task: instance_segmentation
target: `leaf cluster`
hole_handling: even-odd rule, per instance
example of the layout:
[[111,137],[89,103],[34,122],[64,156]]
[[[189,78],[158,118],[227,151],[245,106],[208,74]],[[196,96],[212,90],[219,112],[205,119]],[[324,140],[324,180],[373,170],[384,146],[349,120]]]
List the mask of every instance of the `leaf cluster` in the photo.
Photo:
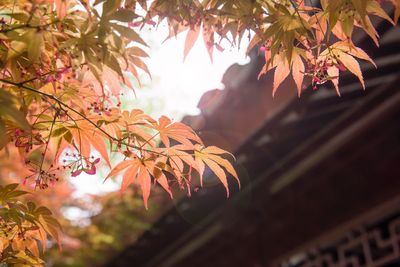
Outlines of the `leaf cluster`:
[[[74,177],[84,173],[95,176],[99,164],[105,163],[111,169],[106,179],[122,175],[121,192],[135,185],[140,189],[146,209],[152,186],[160,186],[173,198],[173,187],[189,192],[202,183],[206,167],[218,178],[229,196],[228,174],[240,182],[228,152],[213,146],[206,147],[192,128],[163,116],[155,120],[138,109],[121,110],[121,95],[126,87],[133,90],[129,75],[139,80],[139,72],[150,73],[145,63],[147,44],[141,37],[140,30],[146,26],[156,27],[165,22],[169,30],[167,39],[187,31],[183,54],[184,59],[201,35],[211,60],[215,48],[223,51],[222,42],[226,39],[232,46],[240,45],[242,38],[249,38],[248,52],[255,46],[266,57],[260,76],[274,69],[273,95],[291,73],[299,96],[309,82],[316,90],[318,85],[331,81],[339,95],[339,72],[349,71],[358,77],[364,87],[364,82],[358,60],[374,61],[352,42],[353,32],[357,29],[365,32],[377,45],[379,36],[371,19],[374,16],[396,24],[400,15],[400,0],[391,0],[395,17],[390,17],[379,0],[321,0],[318,6],[303,0],[173,0],[98,0],[94,1],[70,0],[7,0],[0,3],[0,156],[15,155],[17,162],[22,162],[25,167],[20,173],[22,183],[37,189],[45,189],[69,174]],[[16,185],[0,187],[2,260],[8,264],[21,265],[41,265],[38,243],[44,244],[49,235],[58,241],[58,224],[49,210],[29,202],[25,205],[14,199],[26,193],[16,190]],[[113,168],[110,159],[113,155],[122,159]]]
[[32,202],[23,203],[17,200],[17,198],[28,193],[18,189],[18,184],[9,184],[5,186],[0,186],[0,248],[1,250],[0,263],[6,263],[15,266],[43,266],[43,262],[40,258],[47,245],[47,240],[48,236],[52,237],[59,243],[59,237],[60,225],[57,220],[53,217],[51,211],[47,208],[42,206],[38,207]]

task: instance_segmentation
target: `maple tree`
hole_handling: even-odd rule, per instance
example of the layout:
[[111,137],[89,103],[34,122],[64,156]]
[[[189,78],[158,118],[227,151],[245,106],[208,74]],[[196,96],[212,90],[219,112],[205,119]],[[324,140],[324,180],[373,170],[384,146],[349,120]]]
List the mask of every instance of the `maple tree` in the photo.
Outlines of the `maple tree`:
[[[357,76],[364,87],[364,81],[357,59],[373,61],[364,51],[354,45],[352,35],[355,28],[361,29],[378,44],[378,36],[370,17],[376,16],[396,24],[400,15],[400,0],[390,1],[394,8],[394,18],[390,17],[377,0],[322,0],[317,7],[303,0],[205,0],[201,1],[177,0],[95,0],[5,0],[0,3],[0,152],[2,157],[13,159],[14,164],[5,164],[1,170],[3,182],[8,184],[0,188],[0,241],[1,263],[19,266],[42,266],[41,251],[45,249],[48,236],[59,240],[59,224],[47,207],[35,205],[31,200],[25,203],[18,199],[34,189],[46,189],[66,175],[77,176],[83,172],[90,175],[96,174],[98,164],[103,161],[111,170],[106,179],[122,174],[121,192],[136,183],[141,189],[143,201],[146,208],[152,187],[157,183],[172,197],[171,187],[175,186],[189,192],[195,184],[191,173],[198,173],[200,186],[206,166],[219,178],[229,196],[227,173],[240,183],[237,173],[228,159],[230,153],[214,146],[205,147],[198,136],[190,127],[163,116],[156,120],[137,109],[122,111],[120,99],[123,87],[132,88],[130,74],[139,80],[138,70],[151,75],[145,63],[147,44],[140,36],[140,29],[147,25],[155,27],[161,23],[167,23],[170,38],[182,32],[187,32],[183,54],[185,58],[201,35],[212,61],[213,49],[222,50],[221,42],[227,39],[233,46],[247,36],[250,40],[249,51],[257,45],[267,60],[259,75],[275,70],[272,94],[291,73],[299,96],[305,86],[304,77],[311,77],[312,87],[331,81],[340,96],[339,81],[340,72],[347,70]],[[112,167],[109,159],[112,154],[122,155],[124,159]],[[16,177],[24,186],[24,190],[18,189],[18,185],[3,177]]]

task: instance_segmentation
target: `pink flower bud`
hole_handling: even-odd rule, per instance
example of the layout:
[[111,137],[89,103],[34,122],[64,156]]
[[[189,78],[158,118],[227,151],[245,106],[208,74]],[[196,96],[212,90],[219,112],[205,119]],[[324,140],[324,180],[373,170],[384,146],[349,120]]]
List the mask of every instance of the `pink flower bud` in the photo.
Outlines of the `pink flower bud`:
[[81,174],[82,170],[83,169],[79,169],[71,173],[71,176],[74,177],[75,177]]
[[141,22],[129,22],[128,25],[130,27],[137,27],[141,25],[143,23]]
[[155,26],[156,24],[157,23],[152,20],[148,21],[145,23],[148,24],[152,26]]
[[96,168],[93,164],[90,169],[84,169],[84,172],[90,175],[92,175],[96,174]]

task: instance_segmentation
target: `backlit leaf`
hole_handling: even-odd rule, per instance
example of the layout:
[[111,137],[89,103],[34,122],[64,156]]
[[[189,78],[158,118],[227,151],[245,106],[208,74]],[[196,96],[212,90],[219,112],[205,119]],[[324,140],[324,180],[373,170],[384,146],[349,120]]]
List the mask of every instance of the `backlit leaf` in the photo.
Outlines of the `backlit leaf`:
[[341,52],[337,55],[341,63],[351,72],[358,77],[364,89],[365,89],[365,85],[361,70],[358,62],[352,56],[347,54],[343,52]]
[[305,67],[300,55],[296,53],[293,53],[292,60],[292,75],[294,80],[297,87],[298,96],[300,97],[302,88],[303,78],[304,80]]
[[189,29],[185,40],[184,51],[184,55],[183,60],[184,62],[188,54],[194,45],[196,41],[198,38],[200,31],[200,27],[196,25],[193,29]]
[[290,72],[290,68],[286,58],[282,55],[280,55],[279,60],[280,61],[276,63],[277,65],[276,70],[275,68],[274,78],[272,95],[274,96],[278,88],[285,79],[286,79]]
[[148,209],[148,200],[150,195],[151,185],[151,178],[149,173],[145,167],[145,166],[142,165],[140,168],[138,176],[138,181],[140,185],[142,192],[143,199],[145,208]]

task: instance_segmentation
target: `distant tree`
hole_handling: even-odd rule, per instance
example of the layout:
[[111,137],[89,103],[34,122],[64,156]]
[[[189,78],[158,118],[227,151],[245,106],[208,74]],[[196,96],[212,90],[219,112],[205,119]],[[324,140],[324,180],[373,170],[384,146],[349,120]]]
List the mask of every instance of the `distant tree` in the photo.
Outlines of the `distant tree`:
[[[138,78],[138,69],[150,74],[145,62],[147,46],[139,31],[145,25],[156,26],[165,20],[169,29],[169,38],[187,30],[184,53],[184,59],[201,34],[212,61],[213,49],[222,50],[220,43],[224,39],[235,45],[244,37],[251,38],[249,50],[257,45],[267,60],[259,75],[274,69],[273,95],[290,73],[294,79],[299,97],[303,89],[303,78],[309,76],[314,86],[331,81],[339,94],[339,71],[351,71],[365,86],[357,58],[374,62],[365,52],[353,44],[352,35],[354,27],[363,30],[378,44],[378,35],[369,16],[377,16],[396,24],[400,14],[400,0],[390,1],[394,7],[394,18],[389,17],[379,0],[322,0],[318,6],[303,0],[156,0],[152,1],[140,0],[5,0],[0,2],[0,141],[1,157],[5,160],[1,170],[3,185],[0,189],[0,239],[1,263],[18,266],[43,266],[42,253],[49,235],[59,242],[59,224],[48,208],[19,201],[18,197],[28,194],[10,181],[13,176],[28,188],[45,189],[66,175],[77,176],[83,172],[91,175],[96,174],[98,164],[103,161],[112,169],[105,179],[123,173],[121,191],[125,191],[131,184],[139,184],[146,209],[152,184],[159,184],[172,197],[171,185],[189,192],[195,183],[192,179],[193,170],[199,175],[200,186],[206,165],[219,178],[229,196],[227,173],[240,180],[227,157],[228,152],[214,146],[205,147],[195,132],[187,126],[163,116],[156,120],[137,109],[128,111],[120,109],[120,98],[123,85],[132,88],[128,75]],[[111,168],[110,154],[121,154],[125,159]],[[94,157],[92,150],[97,151],[101,158]]]

